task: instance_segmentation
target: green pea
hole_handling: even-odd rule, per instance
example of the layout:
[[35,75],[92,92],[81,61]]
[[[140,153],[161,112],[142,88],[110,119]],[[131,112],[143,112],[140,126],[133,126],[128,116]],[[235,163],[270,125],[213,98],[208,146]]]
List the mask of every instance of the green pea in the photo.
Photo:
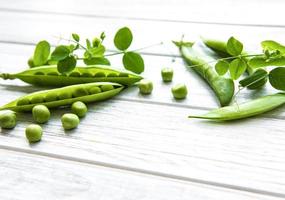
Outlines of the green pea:
[[36,72],[35,75],[46,75],[44,73],[39,71],[40,72]]
[[138,85],[140,93],[143,94],[150,94],[152,92],[153,88],[153,83],[149,80],[144,79],[140,81]]
[[19,99],[17,102],[18,107],[19,106],[26,105],[30,104],[30,103],[29,99],[25,97],[26,98]]
[[67,99],[68,99],[72,98],[72,94],[68,91],[61,91],[58,95],[58,99],[62,100]]
[[15,112],[8,110],[4,111],[1,111],[0,114],[0,126],[1,128],[10,129],[14,128],[16,125],[17,121]]
[[33,97],[30,99],[31,104],[32,103],[33,104],[40,103],[44,102],[44,97],[41,95],[37,95]]
[[30,57],[28,61],[28,64],[30,68],[36,67],[35,66],[33,57]]
[[56,101],[58,97],[56,93],[49,93],[45,96],[44,100],[45,98],[45,102],[49,102]]
[[174,98],[179,99],[183,99],[187,96],[188,90],[187,92],[187,88],[185,84],[179,84],[175,85],[173,88],[172,86],[172,90],[171,90],[174,97]]
[[112,72],[108,74],[107,77],[115,77],[119,76],[115,73]]
[[120,72],[118,76],[121,77],[128,77],[129,75],[129,74],[124,72]]
[[98,78],[105,77],[106,77],[105,73],[103,72],[98,72],[93,76]]
[[86,72],[84,74],[83,72],[81,76],[84,77],[92,77],[94,75],[92,73]]
[[75,89],[75,90],[72,95],[75,97],[79,97],[88,95],[88,91],[84,88],[79,88]]
[[172,81],[173,75],[173,69],[171,68],[163,68],[161,71],[161,75],[164,82],[168,82]]
[[87,108],[86,104],[82,103],[84,102],[78,101],[76,102],[74,102],[71,107],[72,112],[78,116],[79,117],[83,117],[85,116],[88,109]]
[[47,75],[52,76],[58,76],[60,74],[57,72],[48,72]]
[[50,112],[48,108],[44,105],[37,105],[33,107],[32,112],[34,120],[38,123],[46,123],[50,118]]
[[26,137],[30,143],[32,143],[40,141],[42,137],[42,130],[41,126],[40,126],[36,124],[32,124],[27,126],[25,131]]
[[114,86],[112,85],[103,85],[102,84],[101,89],[103,92],[109,91],[114,89]]
[[92,94],[97,94],[101,92],[102,92],[100,88],[98,87],[92,87],[89,89],[89,93]]
[[81,75],[81,73],[79,72],[74,71],[76,72],[72,72],[68,75],[71,77],[80,77]]
[[66,113],[68,114],[64,114],[61,118],[62,125],[65,130],[68,130],[73,129],[77,127],[80,121],[77,115],[70,113]]

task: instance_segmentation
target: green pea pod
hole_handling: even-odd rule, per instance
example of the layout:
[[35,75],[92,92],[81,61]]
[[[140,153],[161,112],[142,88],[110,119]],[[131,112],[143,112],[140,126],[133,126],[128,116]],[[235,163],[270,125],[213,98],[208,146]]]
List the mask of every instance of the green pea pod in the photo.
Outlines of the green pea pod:
[[[233,57],[227,51],[227,43],[223,41],[211,39],[208,39],[202,38],[203,42],[207,47],[211,49],[223,58],[229,57]],[[252,84],[248,87],[247,88],[252,90],[261,88],[262,87],[266,84],[267,80],[267,77],[265,77],[265,78]],[[249,66],[248,65],[247,70],[248,75],[250,75],[254,74],[256,70]],[[244,55],[248,55],[248,53],[244,51],[241,53]],[[247,56],[243,59],[248,60]]]
[[128,72],[123,72],[98,65],[94,66],[82,67],[77,67],[70,73],[66,75],[58,73],[57,66],[45,66],[33,68],[15,74],[1,73],[0,77],[4,79],[19,79],[27,83],[40,86],[50,86],[59,87],[77,84],[96,82],[113,82],[129,86],[142,79],[142,77]]
[[[234,83],[232,79],[226,78],[218,75],[215,71],[213,66],[209,64],[207,64],[207,62],[204,58],[206,57],[205,56],[199,53],[190,46],[188,45],[183,45],[183,43],[181,43],[179,48],[182,56],[186,62],[188,64],[189,64],[191,68],[195,70],[198,74],[206,80],[213,90],[218,98],[221,105],[221,106],[225,106],[229,104],[231,101],[234,94]],[[197,66],[191,67],[191,64],[192,65],[197,65]]]
[[197,118],[213,120],[218,121],[227,121],[241,119],[250,117],[258,115],[272,110],[280,106],[285,103],[285,93],[279,93],[275,94],[262,97],[240,104],[236,104],[217,109],[215,109],[203,115],[192,115],[188,117],[190,118]]
[[12,110],[18,112],[22,112],[31,111],[35,105],[44,105],[49,108],[51,108],[70,105],[76,101],[80,101],[86,103],[95,102],[105,100],[110,98],[116,95],[125,87],[120,84],[104,82],[97,82],[95,83],[90,83],[73,85],[55,89],[39,91],[19,98],[1,107],[0,106],[0,110],[6,110],[4,109]]

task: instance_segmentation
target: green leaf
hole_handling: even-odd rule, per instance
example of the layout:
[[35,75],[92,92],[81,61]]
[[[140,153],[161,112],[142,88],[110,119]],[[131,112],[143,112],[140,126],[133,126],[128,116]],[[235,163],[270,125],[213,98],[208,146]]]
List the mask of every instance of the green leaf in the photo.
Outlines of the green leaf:
[[93,48],[94,47],[99,47],[101,44],[101,40],[99,38],[95,37],[92,41]]
[[243,49],[243,44],[239,41],[233,37],[232,37],[227,41],[227,44],[226,48],[228,53],[233,56],[237,56],[240,55]]
[[261,45],[264,50],[277,51],[275,50],[279,51],[283,56],[285,53],[285,46],[284,46],[277,42],[272,40],[264,40],[266,41],[262,41],[261,44]]
[[102,45],[98,46],[100,47],[95,47],[88,49],[89,54],[90,52],[91,57],[98,57],[96,58],[100,57],[104,57],[103,56],[105,52],[105,47]]
[[40,41],[36,46],[33,57],[33,62],[35,66],[39,66],[44,65],[47,61],[49,57],[50,53],[50,45],[47,41],[43,40],[45,41]]
[[97,57],[99,58],[89,58],[89,59],[87,58],[83,60],[86,65],[110,65],[110,61],[106,58],[102,57]]
[[285,66],[285,57],[281,56],[283,57],[270,58],[266,58],[262,56],[252,57],[248,62],[248,65],[253,68],[257,68],[271,66]]
[[140,54],[133,52],[126,52],[123,57],[123,62],[125,69],[126,69],[138,74],[142,73],[144,70],[144,61]]
[[62,60],[68,57],[70,53],[70,51],[69,47],[62,45],[59,46],[58,45],[52,53],[51,56],[51,60],[58,61]]
[[236,80],[237,79],[246,71],[247,65],[245,61],[241,59],[237,58],[238,59],[234,59],[229,65],[229,68],[230,74],[232,78],[232,79]]
[[72,33],[72,36],[75,41],[79,42],[80,40],[80,38],[78,34],[74,33]]
[[219,75],[223,76],[222,75],[226,74],[227,70],[228,72],[229,67],[229,63],[227,61],[223,60],[220,60],[216,63],[215,68],[216,71]]
[[273,87],[278,90],[285,90],[285,68],[281,67],[278,67],[270,71],[269,76],[269,81],[272,86]]
[[57,64],[57,68],[58,72],[63,73],[61,74],[65,74],[71,72],[75,67],[77,62],[76,58],[72,55],[65,58],[66,59],[60,60]]
[[122,27],[124,28],[119,29],[116,34],[114,38],[114,43],[117,49],[124,51],[124,50],[129,49],[127,48],[131,45],[133,37],[132,34],[131,30],[127,27]]
[[106,37],[105,32],[102,32],[100,35],[100,39],[103,41],[105,38]]
[[266,79],[267,82],[267,76],[268,74],[266,70],[262,69],[259,69],[254,72],[254,73],[249,76],[245,78],[240,81],[239,80],[239,84],[243,87],[247,87],[248,86],[253,89],[254,88],[249,86],[258,85],[257,83],[263,80],[264,81],[263,79]]
[[91,43],[89,39],[86,39],[86,43],[87,49],[90,49],[91,47]]
[[194,42],[190,42],[178,41],[172,41],[177,47],[181,48],[183,46],[188,47],[192,47],[194,44]]

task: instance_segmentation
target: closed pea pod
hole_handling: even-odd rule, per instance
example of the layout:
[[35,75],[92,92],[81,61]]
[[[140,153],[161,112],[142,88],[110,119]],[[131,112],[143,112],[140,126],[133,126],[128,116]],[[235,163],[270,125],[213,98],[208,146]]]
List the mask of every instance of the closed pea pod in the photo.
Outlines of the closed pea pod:
[[[43,105],[49,108],[71,105],[72,103],[77,101],[81,101],[85,103],[94,102],[105,100],[110,98],[118,94],[124,87],[121,85],[116,83],[100,82],[95,82],[97,83],[92,83],[73,85],[55,89],[42,91],[33,93],[30,94],[15,100],[1,107],[0,106],[0,110],[8,109],[19,112],[31,111],[34,106],[39,105]],[[37,103],[32,103],[31,100],[38,97],[43,97],[41,102]],[[98,93],[89,93],[89,91],[92,91],[92,88],[100,88]],[[50,99],[44,99],[48,96],[58,97],[54,100]],[[102,89],[105,88],[105,90]]]
[[262,97],[246,102],[239,104],[235,104],[231,106],[227,106],[222,108],[216,109],[213,110],[205,114],[201,115],[190,115],[189,118],[197,118],[213,120],[220,121],[227,121],[241,119],[254,116],[257,115],[270,111],[280,106],[285,103],[285,93],[279,93],[275,94]]
[[51,86],[58,87],[72,85],[77,84],[97,82],[113,82],[118,83],[129,86],[142,79],[142,77],[138,75],[128,72],[123,72],[109,68],[105,66],[97,65],[85,67],[77,67],[69,74],[65,75],[59,74],[57,70],[57,66],[53,65],[54,66],[45,66],[33,68],[27,70],[19,73],[14,74],[4,73],[0,73],[0,78],[7,79],[19,79],[27,83],[35,85],[44,86]]

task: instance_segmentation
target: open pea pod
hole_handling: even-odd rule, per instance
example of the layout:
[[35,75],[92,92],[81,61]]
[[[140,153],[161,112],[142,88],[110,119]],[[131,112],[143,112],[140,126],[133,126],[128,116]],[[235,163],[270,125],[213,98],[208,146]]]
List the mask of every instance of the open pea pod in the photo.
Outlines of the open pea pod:
[[285,93],[276,93],[278,94],[269,95],[262,97],[249,101],[240,104],[236,104],[229,106],[212,110],[205,114],[201,115],[192,115],[188,117],[190,118],[197,118],[213,120],[218,121],[227,121],[241,119],[250,117],[258,115],[272,110],[284,104],[285,104]]
[[93,65],[95,66],[81,67],[76,67],[71,73],[67,74],[60,74],[57,69],[57,66],[45,66],[33,68],[14,74],[4,73],[0,73],[0,77],[4,79],[19,79],[27,83],[40,86],[51,86],[58,87],[71,85],[78,84],[96,82],[113,82],[129,86],[142,79],[142,77],[128,72],[124,72],[108,68],[107,66]]
[[81,101],[87,103],[101,101],[108,99],[118,94],[125,87],[120,84],[105,82],[97,82],[95,83],[90,83],[73,85],[55,89],[39,91],[19,98],[1,107],[0,106],[0,110],[7,110],[5,109],[12,110],[18,112],[22,112],[31,111],[35,105],[44,105],[50,108],[58,107],[63,106],[67,106],[77,101]]
[[[206,80],[215,93],[220,102],[221,106],[225,106],[229,104],[231,101],[234,94],[234,83],[232,79],[226,78],[218,75],[215,71],[213,66],[207,63],[208,58],[204,55],[198,52],[191,46],[187,45],[183,45],[183,43],[182,43],[178,45],[182,56],[186,62],[186,63],[202,77]],[[190,66],[193,65],[193,67]]]

